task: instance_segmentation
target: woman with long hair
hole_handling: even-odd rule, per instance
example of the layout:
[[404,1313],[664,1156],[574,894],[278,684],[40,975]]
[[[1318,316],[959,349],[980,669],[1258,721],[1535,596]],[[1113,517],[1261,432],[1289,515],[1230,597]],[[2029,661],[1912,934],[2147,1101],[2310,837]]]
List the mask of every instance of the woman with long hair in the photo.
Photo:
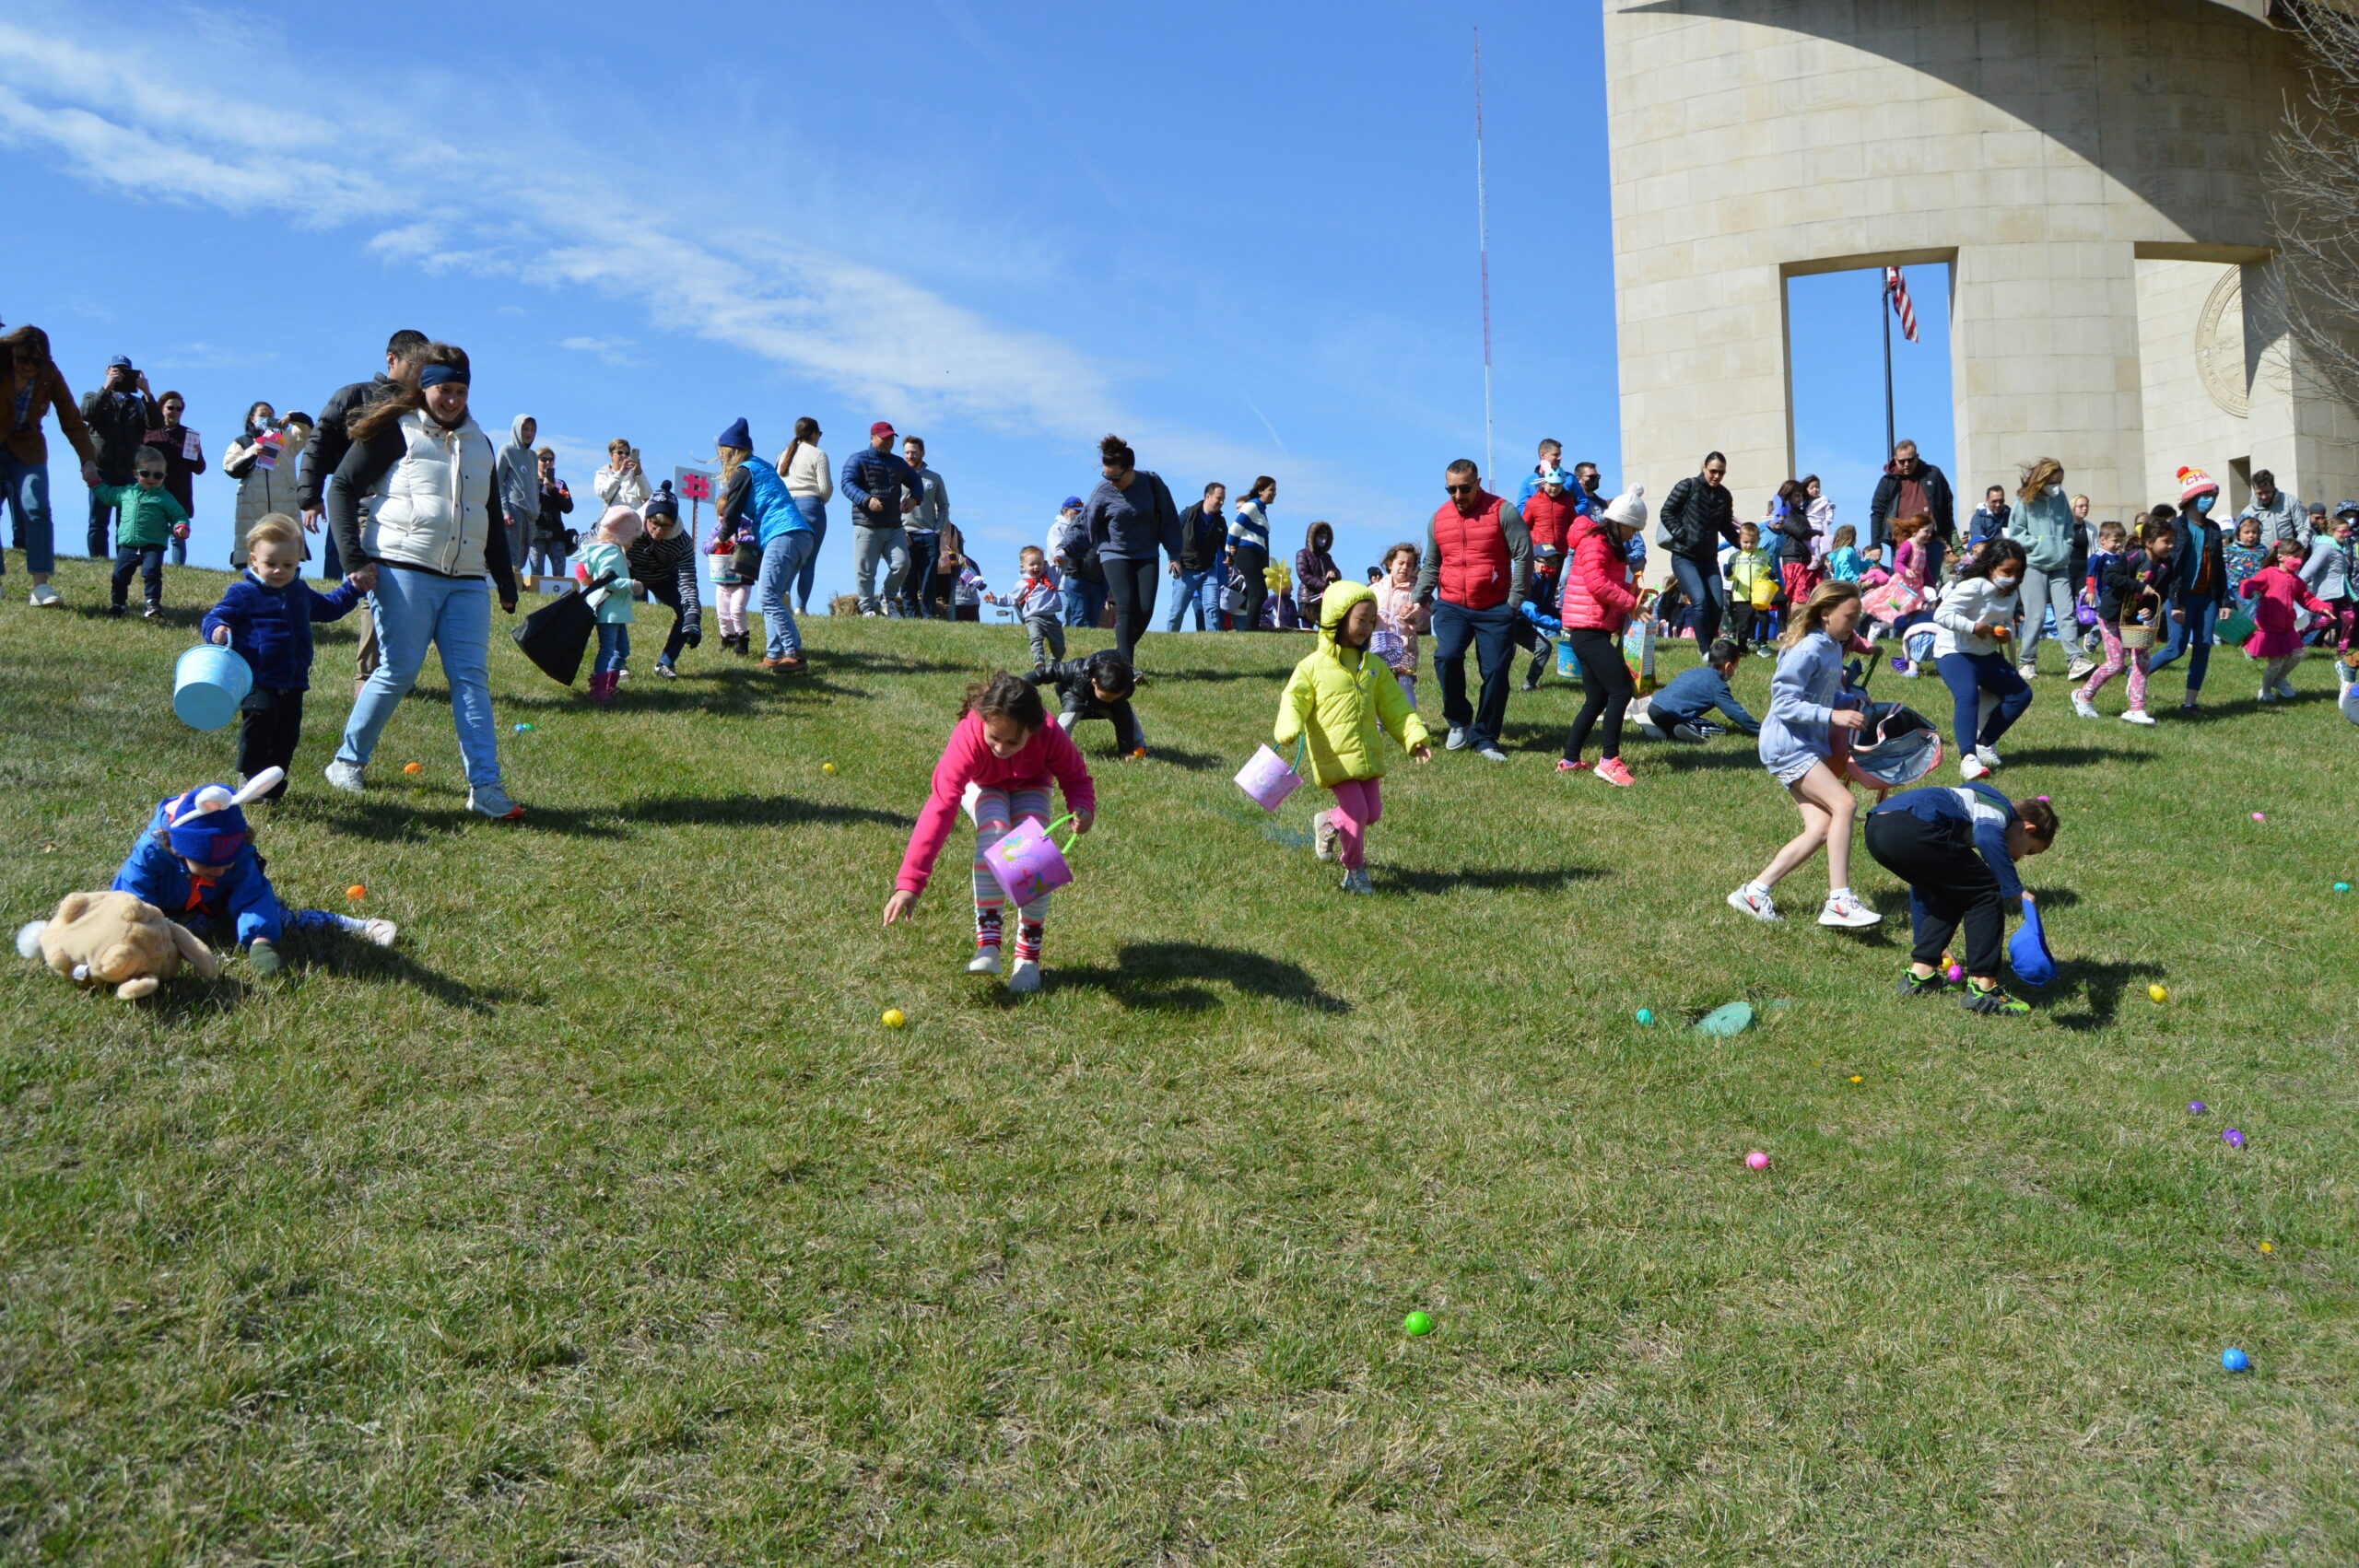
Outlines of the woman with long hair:
[[1273,476],[1258,475],[1234,510],[1228,532],[1228,562],[1233,580],[1243,594],[1243,604],[1232,620],[1236,629],[1257,629],[1268,590],[1264,574],[1270,560],[1270,521],[1267,508],[1274,504],[1278,486]]
[[1757,750],[1762,764],[1792,798],[1802,816],[1802,829],[1780,849],[1756,878],[1727,895],[1731,907],[1768,924],[1783,920],[1772,899],[1773,887],[1825,846],[1830,888],[1817,923],[1849,930],[1878,924],[1883,916],[1859,900],[1848,885],[1856,800],[1832,763],[1838,731],[1859,729],[1864,721],[1860,697],[1844,690],[1843,651],[1852,638],[1862,612],[1860,590],[1853,581],[1831,580],[1822,584],[1788,616],[1772,685],[1771,706],[1761,729]]
[[827,534],[826,505],[834,495],[833,471],[827,454],[817,445],[823,434],[816,419],[808,415],[797,417],[790,442],[775,464],[788,497],[804,517],[814,537],[795,583],[795,605],[798,614],[808,614],[817,556]]
[[504,612],[515,613],[517,588],[500,504],[495,448],[467,412],[471,368],[463,349],[431,343],[405,366],[393,392],[347,421],[352,442],[323,494],[348,579],[371,596],[381,661],[357,696],[327,778],[334,788],[357,794],[366,789],[364,771],[384,727],[417,680],[429,644],[440,655],[469,786],[468,809],[497,820],[514,820],[524,813],[502,789],[487,673],[490,593],[495,585]]
[[2032,703],[2031,688],[2005,655],[2016,638],[2016,624],[2022,614],[2019,594],[2026,569],[2024,545],[2010,537],[1987,538],[1946,586],[1934,612],[1936,666],[1954,699],[1954,731],[1963,777],[1970,782],[2002,766],[1994,744]]
[[2044,456],[2022,467],[2017,499],[2005,529],[2006,537],[2022,544],[2026,558],[2020,594],[2025,621],[2016,672],[2026,680],[2036,675],[2036,653],[2048,615],[2053,616],[2057,638],[2071,661],[2078,627],[2074,611],[2076,585],[2071,572],[2076,520],[2064,488],[2065,472],[2057,459]]
[[816,543],[805,514],[792,500],[775,466],[755,455],[747,421],[740,416],[720,434],[715,447],[722,472],[715,507],[721,519],[736,525],[741,538],[750,533],[762,551],[753,599],[766,625],[766,650],[761,667],[777,675],[803,674],[807,669],[790,602],[792,587]]
[[1133,451],[1117,436],[1108,435],[1100,443],[1102,479],[1085,502],[1082,522],[1097,549],[1116,613],[1116,644],[1122,660],[1135,669],[1135,642],[1148,626],[1154,606],[1162,549],[1178,535],[1178,509],[1167,486],[1155,472],[1137,470]]
[[[54,565],[54,523],[50,503],[44,416],[54,407],[60,427],[79,457],[85,485],[95,487],[100,482],[95,441],[63,376],[53,363],[47,333],[36,326],[21,325],[0,337],[0,406],[11,422],[0,444],[0,496],[13,514],[15,547],[23,552],[30,584],[29,605],[41,608],[60,606],[64,601],[49,582]],[[5,556],[0,555],[0,573],[5,573]]]

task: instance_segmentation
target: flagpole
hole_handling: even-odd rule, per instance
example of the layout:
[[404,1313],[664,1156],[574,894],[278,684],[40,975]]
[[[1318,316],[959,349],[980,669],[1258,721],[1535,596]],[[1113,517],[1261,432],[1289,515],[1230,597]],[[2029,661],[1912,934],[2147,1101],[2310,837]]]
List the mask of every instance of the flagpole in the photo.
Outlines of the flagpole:
[[1895,415],[1891,330],[1893,309],[1891,270],[1886,268],[1880,302],[1883,326],[1884,383],[1886,408],[1886,455],[1889,460],[1896,439]]
[[1496,479],[1492,372],[1491,326],[1488,297],[1486,193],[1484,168],[1484,136],[1480,64],[1479,26],[1473,29],[1474,100],[1477,161],[1478,248],[1480,265],[1485,420],[1485,476]]

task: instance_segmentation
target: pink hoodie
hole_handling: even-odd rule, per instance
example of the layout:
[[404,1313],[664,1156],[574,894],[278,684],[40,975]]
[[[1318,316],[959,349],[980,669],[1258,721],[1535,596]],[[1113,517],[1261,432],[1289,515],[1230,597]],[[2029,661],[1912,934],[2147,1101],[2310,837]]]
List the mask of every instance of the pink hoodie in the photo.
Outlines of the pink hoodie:
[[985,738],[981,716],[971,711],[960,719],[933,773],[929,799],[921,812],[897,880],[897,890],[921,894],[954,823],[968,784],[1007,791],[1048,788],[1052,778],[1062,789],[1068,811],[1085,813],[1095,811],[1094,786],[1086,763],[1064,730],[1051,717],[1014,756],[1003,760],[992,753]]

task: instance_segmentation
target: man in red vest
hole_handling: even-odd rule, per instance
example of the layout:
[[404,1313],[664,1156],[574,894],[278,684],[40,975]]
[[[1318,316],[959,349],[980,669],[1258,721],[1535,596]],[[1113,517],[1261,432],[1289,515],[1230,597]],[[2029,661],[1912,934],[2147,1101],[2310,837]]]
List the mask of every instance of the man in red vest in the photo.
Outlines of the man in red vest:
[[[1418,601],[1430,606],[1450,751],[1471,747],[1486,761],[1507,761],[1498,745],[1512,673],[1516,608],[1525,595],[1530,567],[1530,535],[1519,512],[1482,487],[1477,466],[1462,458],[1450,464],[1445,475],[1449,500],[1434,512],[1414,593]],[[1470,642],[1475,647],[1482,681],[1479,708],[1470,707],[1465,693],[1465,657]]]

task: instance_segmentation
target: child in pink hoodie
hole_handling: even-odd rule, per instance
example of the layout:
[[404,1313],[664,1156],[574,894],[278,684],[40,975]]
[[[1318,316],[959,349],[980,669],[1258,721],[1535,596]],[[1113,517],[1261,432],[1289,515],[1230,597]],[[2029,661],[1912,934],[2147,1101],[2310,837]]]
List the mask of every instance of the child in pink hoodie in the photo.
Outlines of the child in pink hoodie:
[[2243,597],[2253,600],[2252,613],[2256,629],[2243,646],[2248,655],[2265,661],[2259,701],[2266,703],[2296,696],[2288,677],[2305,651],[2295,613],[2296,606],[2331,620],[2332,609],[2312,592],[2297,574],[2307,553],[2305,546],[2290,539],[2277,542],[2271,564],[2245,579],[2238,591]]
[[[962,802],[973,790],[969,807],[977,830],[972,871],[977,952],[967,966],[970,974],[1000,974],[1004,894],[984,857],[1017,824],[1029,816],[1049,824],[1050,783],[1061,787],[1079,834],[1088,832],[1094,820],[1094,786],[1086,763],[1062,727],[1050,722],[1037,686],[1003,672],[968,691],[958,722],[933,773],[929,799],[921,812],[884,917],[888,927],[907,914],[923,890]],[[1021,907],[1014,968],[1007,975],[1008,990],[1035,992],[1040,986],[1039,960],[1048,894]]]

